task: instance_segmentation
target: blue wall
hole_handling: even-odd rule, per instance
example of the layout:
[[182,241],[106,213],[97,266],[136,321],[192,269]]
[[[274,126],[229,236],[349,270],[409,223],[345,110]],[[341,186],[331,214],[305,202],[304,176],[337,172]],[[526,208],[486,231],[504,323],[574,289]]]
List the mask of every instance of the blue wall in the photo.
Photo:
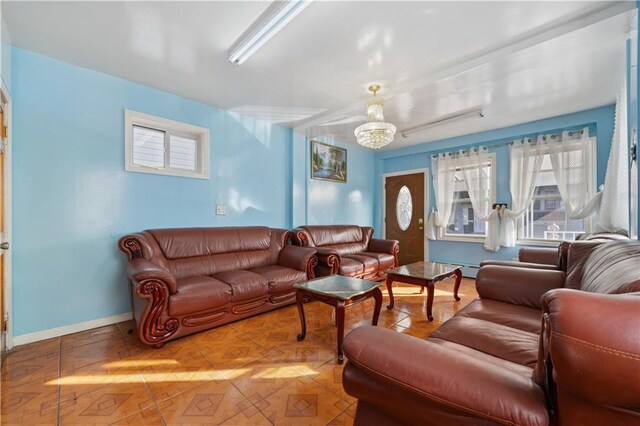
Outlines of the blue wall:
[[[14,47],[13,52],[14,129],[13,174],[13,305],[14,335],[18,335],[127,312],[130,308],[126,281],[124,256],[117,251],[117,239],[125,234],[155,227],[258,225],[286,228],[291,226],[291,130],[270,125],[127,81],[78,67]],[[204,180],[124,172],[123,116],[125,108],[210,128],[211,135],[211,180]],[[227,216],[216,216],[214,208],[217,201],[227,204]]]
[[[591,135],[597,135],[597,184],[603,184],[613,131],[615,105],[595,109],[485,132],[426,143],[396,150],[375,153],[376,184],[374,202],[374,222],[377,236],[381,236],[382,224],[382,174],[421,168],[431,168],[431,154],[450,151],[464,147],[498,144],[522,137],[555,131],[561,129],[578,129],[589,125]],[[482,260],[491,259],[510,260],[517,256],[519,247],[509,248],[501,248],[499,252],[495,253],[484,250],[482,243],[443,241],[429,241],[428,251],[430,260],[446,262],[460,262],[470,265],[478,265]],[[496,154],[496,172],[497,194],[496,201],[510,204],[509,175],[509,157],[508,146],[488,149]],[[429,209],[435,206],[433,187],[430,181],[429,190]]]
[[[306,223],[310,225],[321,224],[357,224],[363,226],[373,226],[374,178],[372,165],[374,156],[373,152],[363,149],[348,147],[348,174],[346,183],[338,184],[321,180],[309,179],[307,187],[307,194],[308,206]],[[341,146],[338,142],[334,145]]]

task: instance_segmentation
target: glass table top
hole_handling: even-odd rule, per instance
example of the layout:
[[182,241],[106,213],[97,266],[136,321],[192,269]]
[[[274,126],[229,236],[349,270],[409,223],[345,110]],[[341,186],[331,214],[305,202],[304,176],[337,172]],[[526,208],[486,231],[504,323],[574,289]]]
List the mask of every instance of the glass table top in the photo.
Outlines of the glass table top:
[[418,262],[402,266],[386,271],[389,274],[411,277],[429,280],[433,280],[445,275],[450,274],[456,270],[462,268],[462,265],[457,265],[434,262]]
[[355,296],[363,294],[381,285],[383,283],[336,275],[319,278],[301,283],[294,284],[294,288],[303,289],[308,292],[315,293],[320,295],[331,296],[341,300],[349,300]]

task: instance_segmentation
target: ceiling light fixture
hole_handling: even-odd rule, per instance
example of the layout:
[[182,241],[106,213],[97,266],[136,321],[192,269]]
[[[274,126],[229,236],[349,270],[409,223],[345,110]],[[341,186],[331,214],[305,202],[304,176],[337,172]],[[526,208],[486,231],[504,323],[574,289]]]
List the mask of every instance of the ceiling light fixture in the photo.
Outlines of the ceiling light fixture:
[[312,0],[286,0],[286,1],[274,1],[259,18],[250,26],[229,51],[229,61],[238,65],[244,62],[261,47],[309,5]]
[[359,144],[368,148],[378,149],[387,145],[393,141],[396,130],[396,126],[390,123],[384,122],[383,110],[384,100],[376,96],[376,92],[380,90],[380,85],[374,84],[368,88],[374,95],[366,102],[367,110],[367,123],[361,125],[356,128],[354,133]]
[[435,120],[403,130],[401,132],[402,137],[406,138],[410,135],[418,133],[441,126],[468,119],[477,117],[480,118],[485,116],[481,108],[473,108],[470,109],[443,116]]

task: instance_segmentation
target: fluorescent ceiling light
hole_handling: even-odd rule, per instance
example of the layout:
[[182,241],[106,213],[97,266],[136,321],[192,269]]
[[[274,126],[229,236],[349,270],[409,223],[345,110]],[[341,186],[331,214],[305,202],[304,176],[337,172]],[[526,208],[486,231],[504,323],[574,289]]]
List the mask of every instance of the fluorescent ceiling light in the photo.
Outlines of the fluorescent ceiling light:
[[237,64],[241,64],[245,61],[292,20],[303,10],[310,4],[312,0],[286,0],[286,1],[274,1],[261,16],[256,20],[234,45],[229,52],[229,61]]
[[476,117],[480,118],[485,116],[481,108],[473,108],[470,109],[443,116],[437,119],[420,125],[405,129],[400,132],[403,138],[406,138],[410,135],[422,132],[431,129],[467,119]]

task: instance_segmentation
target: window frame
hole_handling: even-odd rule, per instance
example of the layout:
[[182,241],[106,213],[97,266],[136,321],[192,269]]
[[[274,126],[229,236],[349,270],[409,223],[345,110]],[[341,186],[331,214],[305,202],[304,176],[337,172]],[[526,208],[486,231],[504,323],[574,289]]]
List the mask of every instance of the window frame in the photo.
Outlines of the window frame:
[[[533,238],[527,238],[523,236],[524,232],[524,215],[518,219],[516,225],[517,233],[516,244],[520,245],[549,246],[557,247],[557,245],[566,240]],[[588,139],[588,150],[590,151],[591,159],[591,169],[589,185],[590,190],[595,196],[597,185],[597,140],[595,136],[590,136]],[[585,233],[589,233],[592,232],[593,226],[593,216],[588,217],[583,219],[585,227]],[[577,145],[580,140],[567,142],[567,148]],[[545,155],[547,155],[549,149],[547,147],[546,150]],[[536,201],[535,194],[532,202]],[[558,194],[557,199],[561,200],[561,198]],[[517,150],[522,148],[513,148]],[[542,198],[538,198],[537,199],[542,200]]]
[[[125,171],[130,172],[145,173],[181,177],[203,179],[210,179],[210,133],[208,128],[201,127],[130,110],[125,109]],[[164,145],[165,167],[158,167],[144,166],[133,163],[133,132],[134,126],[142,127],[164,132]],[[169,167],[170,154],[169,141],[171,136],[185,137],[196,140],[196,171]]]
[[[483,243],[486,238],[486,233],[481,235],[473,234],[446,234],[446,228],[438,227],[438,239],[446,241],[468,242]],[[480,154],[481,156],[486,158],[489,162],[492,170],[491,177],[490,200],[490,204],[496,203],[497,190],[496,165],[496,152],[490,152],[485,154]],[[465,160],[461,159],[462,163],[464,164]],[[453,200],[454,204],[457,201]],[[452,207],[452,214],[453,212],[453,205]]]

